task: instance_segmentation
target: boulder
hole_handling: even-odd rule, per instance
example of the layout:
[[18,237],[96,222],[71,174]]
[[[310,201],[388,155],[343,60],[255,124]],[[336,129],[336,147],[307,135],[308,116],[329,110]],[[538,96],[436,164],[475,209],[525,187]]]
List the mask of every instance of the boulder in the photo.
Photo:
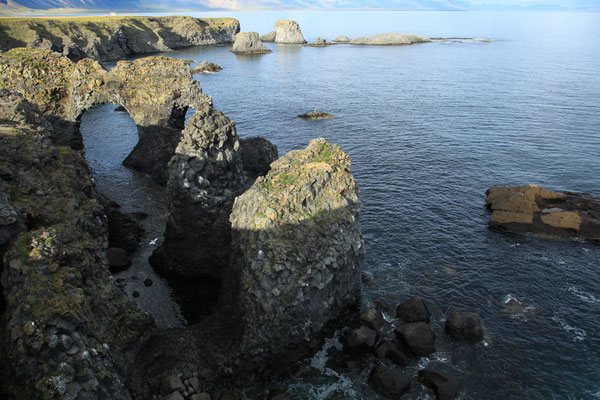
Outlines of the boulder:
[[386,398],[393,399],[399,399],[409,390],[412,379],[408,376],[402,374],[401,371],[381,366],[376,366],[370,373],[368,380],[371,387],[380,395]]
[[112,273],[113,273],[127,269],[131,265],[131,261],[128,259],[126,251],[120,248],[110,248],[106,250],[106,254],[108,265]]
[[486,191],[486,202],[488,209],[492,211],[489,222],[490,227],[497,227],[518,232],[528,232],[567,237],[579,237],[592,240],[600,240],[600,198],[589,194],[572,192],[552,192],[535,185],[503,187],[493,186]]
[[236,35],[235,41],[232,47],[231,52],[239,54],[262,54],[271,52],[271,50],[264,46],[261,41],[257,32],[243,32]]
[[344,35],[339,35],[332,41],[335,42],[342,43],[346,43],[351,41],[351,39]]
[[375,352],[378,358],[383,359],[388,359],[394,363],[400,366],[404,366],[408,365],[413,358],[411,354],[404,349],[397,343],[393,341],[387,340],[379,343],[376,348]]
[[453,310],[449,314],[445,324],[445,331],[447,335],[456,340],[464,340],[472,342],[476,342],[483,339],[484,333],[479,315],[473,312]]
[[282,354],[289,346],[305,347],[324,334],[327,324],[345,315],[356,305],[360,295],[360,265],[364,256],[364,246],[359,224],[360,206],[357,186],[350,172],[350,158],[336,145],[332,145],[320,138],[311,141],[306,149],[288,153],[271,164],[271,169],[266,176],[257,178],[251,188],[236,198],[230,218],[232,225],[232,241],[235,245],[231,272],[235,277],[233,281],[241,283],[238,302],[244,306],[239,312],[246,326],[245,339],[250,353],[258,349],[264,354]]
[[459,382],[434,371],[424,369],[418,372],[418,380],[425,386],[433,390],[438,400],[453,400],[457,398],[462,386]]
[[374,308],[365,311],[361,313],[356,317],[355,324],[359,326],[362,325],[366,326],[376,331],[378,331],[383,327],[385,322],[381,313],[381,312]]
[[315,47],[324,47],[332,44],[325,39],[321,38],[317,38],[317,39],[308,45],[308,46]]
[[275,42],[276,36],[276,31],[272,31],[264,35],[260,36],[261,41],[266,42]]
[[243,168],[250,179],[255,179],[259,176],[263,176],[267,174],[270,169],[270,164],[278,158],[278,150],[276,146],[266,139],[261,137],[252,137],[239,140]]
[[354,39],[350,40],[350,43],[356,45],[409,45],[429,42],[429,40],[421,36],[412,34],[386,33],[384,34],[378,34],[371,37],[358,37]]
[[190,396],[190,400],[211,400],[211,396],[209,394],[205,393],[201,393],[197,394],[194,394]]
[[396,316],[401,320],[406,323],[415,322],[424,322],[428,323],[430,320],[430,313],[426,305],[421,298],[415,296],[407,301],[399,305],[396,310]]
[[416,322],[402,325],[395,329],[395,333],[400,342],[404,345],[415,355],[420,357],[429,355],[435,351],[435,341],[436,335],[430,327],[425,322]]
[[194,74],[206,72],[217,72],[222,70],[222,69],[218,64],[210,62],[211,61],[203,61],[198,64],[191,70],[192,74]]
[[162,399],[160,400],[185,400],[184,396],[180,393],[181,392],[176,391],[162,397]]
[[275,33],[276,31],[275,40],[276,43],[293,44],[305,44],[306,42],[303,36],[299,26],[297,22],[289,20],[278,20],[275,24]]
[[315,110],[311,111],[307,113],[298,115],[299,118],[312,120],[325,119],[333,117],[333,115],[315,109]]
[[160,389],[160,393],[164,396],[173,392],[178,391],[185,392],[185,386],[180,378],[176,376],[165,376],[161,383]]
[[378,336],[376,331],[366,326],[361,326],[361,327],[352,329],[346,334],[345,341],[345,346],[347,350],[352,353],[370,352],[370,351],[374,350],[375,344],[376,346]]

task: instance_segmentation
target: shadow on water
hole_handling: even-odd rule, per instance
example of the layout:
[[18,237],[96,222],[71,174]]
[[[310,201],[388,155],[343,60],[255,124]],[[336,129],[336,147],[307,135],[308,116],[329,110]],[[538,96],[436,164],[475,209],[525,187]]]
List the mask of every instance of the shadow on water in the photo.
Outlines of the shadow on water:
[[[81,129],[85,150],[85,157],[91,169],[93,178],[100,193],[119,204],[119,211],[134,216],[143,229],[139,248],[128,255],[131,265],[127,270],[115,273],[116,282],[132,300],[136,302],[139,308],[153,316],[158,327],[165,328],[179,327],[198,322],[207,316],[216,301],[220,286],[219,281],[198,279],[184,281],[160,276],[153,270],[148,261],[153,251],[160,245],[168,212],[165,188],[153,182],[149,176],[124,166],[123,162],[138,142],[137,127],[125,109],[116,112],[117,106],[111,102],[86,110],[81,119]],[[194,112],[190,109],[188,114]]]

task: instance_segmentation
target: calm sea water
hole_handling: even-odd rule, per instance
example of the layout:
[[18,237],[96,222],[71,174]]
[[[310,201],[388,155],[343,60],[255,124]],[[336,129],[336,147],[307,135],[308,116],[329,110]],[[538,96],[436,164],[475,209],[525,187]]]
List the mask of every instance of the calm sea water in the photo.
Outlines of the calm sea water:
[[[425,365],[461,379],[464,383],[463,399],[600,399],[600,247],[583,241],[532,237],[487,230],[488,213],[484,207],[485,190],[492,185],[538,184],[549,189],[583,191],[600,196],[600,13],[550,13],[387,12],[306,12],[202,13],[195,16],[232,16],[240,20],[243,31],[269,32],[278,18],[298,20],[308,42],[322,36],[330,40],[340,33],[352,37],[389,32],[416,33],[428,37],[486,38],[491,42],[449,40],[406,47],[361,47],[345,45],[321,48],[268,44],[274,53],[258,56],[236,56],[225,46],[200,47],[167,54],[174,57],[219,63],[224,69],[219,73],[196,75],[205,93],[213,96],[215,106],[236,122],[240,137],[263,136],[278,145],[281,154],[304,147],[310,139],[320,136],[338,144],[351,156],[353,173],[360,187],[363,204],[362,228],[368,250],[363,269],[371,275],[375,285],[363,289],[365,307],[380,299],[396,304],[418,294],[433,308],[438,351],[406,369],[410,375]],[[136,207],[128,198],[160,202],[147,182],[118,165],[136,142],[135,127],[121,128],[123,116],[107,106],[89,111],[83,118],[87,155],[99,184],[127,209]],[[308,362],[321,371],[316,377],[278,383],[299,399],[378,399],[365,383],[369,368],[346,377],[326,367],[325,350]],[[477,311],[485,322],[486,342],[474,346],[449,342],[443,335],[444,316],[451,307]],[[333,119],[311,122],[294,117],[315,108],[334,114]],[[509,314],[504,305],[511,297],[525,305],[524,313]],[[434,398],[415,384],[407,398]],[[182,318],[175,314],[162,320],[163,326],[176,326]],[[104,135],[112,130],[116,134],[108,141]]]

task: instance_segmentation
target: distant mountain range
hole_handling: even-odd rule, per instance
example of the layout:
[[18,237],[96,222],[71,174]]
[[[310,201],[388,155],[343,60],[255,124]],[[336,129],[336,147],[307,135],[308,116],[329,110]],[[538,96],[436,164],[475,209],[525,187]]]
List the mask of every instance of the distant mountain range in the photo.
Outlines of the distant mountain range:
[[71,9],[95,11],[118,11],[139,12],[175,10],[233,10],[256,9],[390,9],[413,10],[544,10],[600,10],[600,0],[423,0],[264,0],[0,0],[0,12],[31,11],[39,10],[50,11],[54,9]]

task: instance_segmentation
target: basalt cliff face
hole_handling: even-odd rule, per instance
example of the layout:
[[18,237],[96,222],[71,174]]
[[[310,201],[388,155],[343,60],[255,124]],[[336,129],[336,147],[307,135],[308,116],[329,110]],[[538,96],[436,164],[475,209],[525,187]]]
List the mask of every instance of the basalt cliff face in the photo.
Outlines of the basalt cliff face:
[[0,228],[5,239],[2,245],[2,284],[6,307],[2,323],[2,344],[3,368],[12,367],[10,373],[3,371],[3,386],[12,386],[11,394],[19,398],[48,398],[129,399],[130,395],[122,378],[131,362],[131,352],[152,324],[151,318],[137,309],[115,285],[107,267],[105,252],[108,243],[107,224],[103,209],[95,197],[95,191],[85,162],[79,153],[67,147],[55,147],[52,143],[52,128],[35,105],[30,104],[21,95],[2,89],[0,93],[0,190],[14,218],[5,222]]
[[196,18],[185,16],[148,17],[143,16],[127,17],[101,17],[51,18],[0,18],[0,50],[4,51],[18,47],[28,47],[52,50],[63,54],[72,60],[77,61],[87,57],[99,61],[111,61],[118,60],[138,54],[142,54],[200,45],[232,43],[240,28],[239,22],[231,18]]
[[[0,56],[0,71],[3,77],[0,104],[0,243],[3,295],[2,352],[17,367],[2,372],[4,385],[24,391],[23,398],[50,396],[63,399],[87,398],[146,399],[159,392],[161,380],[171,375],[195,373],[205,390],[248,383],[263,372],[307,354],[316,345],[329,326],[357,302],[360,295],[360,263],[365,252],[359,226],[360,203],[347,154],[322,139],[312,141],[305,150],[293,152],[276,161],[278,149],[264,138],[238,140],[234,123],[213,107],[210,97],[203,95],[186,61],[155,57],[120,63],[110,73],[88,58],[75,63],[49,50],[16,49]],[[132,154],[147,162],[139,168],[166,182],[170,213],[161,252],[164,272],[181,276],[210,276],[221,281],[220,298],[211,315],[196,325],[172,330],[153,329],[151,318],[137,309],[115,285],[107,267],[108,213],[89,176],[89,170],[80,153],[67,146],[78,133],[78,120],[88,107],[107,102],[123,105],[138,125],[140,142]],[[196,111],[184,128],[184,115],[189,106]]]

